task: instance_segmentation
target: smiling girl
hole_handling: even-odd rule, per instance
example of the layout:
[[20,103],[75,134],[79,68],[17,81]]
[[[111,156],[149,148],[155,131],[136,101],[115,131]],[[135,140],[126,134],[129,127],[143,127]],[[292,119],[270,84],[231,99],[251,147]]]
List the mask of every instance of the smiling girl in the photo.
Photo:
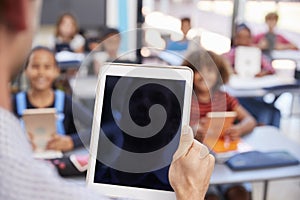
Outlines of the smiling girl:
[[57,129],[57,134],[53,134],[52,139],[48,143],[47,148],[52,150],[69,151],[82,144],[75,127],[73,118],[71,98],[62,91],[53,89],[53,83],[59,75],[60,70],[59,70],[55,56],[53,51],[45,47],[36,47],[31,51],[25,64],[25,74],[29,81],[30,88],[26,91],[19,93],[13,97],[14,112],[18,117],[22,117],[23,112],[25,109],[46,108],[56,108],[58,116]]

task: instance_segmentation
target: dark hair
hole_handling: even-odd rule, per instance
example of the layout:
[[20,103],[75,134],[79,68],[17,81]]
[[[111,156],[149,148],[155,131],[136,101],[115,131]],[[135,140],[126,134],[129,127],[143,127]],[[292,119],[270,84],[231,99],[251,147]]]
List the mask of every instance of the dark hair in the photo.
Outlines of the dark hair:
[[55,56],[55,52],[51,49],[47,47],[43,46],[37,46],[33,48],[28,55],[26,60],[24,64],[24,66],[25,70],[28,66],[29,62],[31,56],[34,52],[42,50],[45,51],[49,52],[53,57],[56,67],[57,65],[58,67],[58,63]]
[[251,36],[251,31],[249,27],[244,23],[240,23],[242,24],[238,24],[236,27],[236,33],[240,32],[240,31],[245,29],[246,30],[250,33]]
[[218,89],[221,85],[228,82],[231,73],[230,66],[223,57],[211,51],[207,51],[203,49],[202,49],[191,52],[183,62],[182,65],[185,66],[190,67],[194,72],[195,73],[199,73],[205,67],[216,67],[216,70],[218,74],[218,79],[214,89]]
[[3,20],[4,16],[2,15],[4,15],[4,11],[6,8],[6,1],[5,0],[1,0],[0,3],[0,22],[5,21]]
[[274,20],[278,21],[279,17],[277,13],[275,12],[272,12],[268,13],[265,17],[265,21],[272,19],[276,19]]
[[65,13],[61,15],[58,19],[56,23],[56,29],[55,36],[57,37],[59,34],[59,27],[62,22],[64,18],[64,17],[68,16],[69,17],[74,21],[75,27],[75,35],[79,30],[79,28],[77,20],[75,16],[71,13]]
[[191,21],[190,17],[182,17],[181,19],[181,23],[185,21],[190,22],[191,22]]
[[101,42],[114,35],[116,35],[120,34],[120,31],[118,29],[112,28],[108,28],[104,29],[101,35],[101,37],[100,42]]

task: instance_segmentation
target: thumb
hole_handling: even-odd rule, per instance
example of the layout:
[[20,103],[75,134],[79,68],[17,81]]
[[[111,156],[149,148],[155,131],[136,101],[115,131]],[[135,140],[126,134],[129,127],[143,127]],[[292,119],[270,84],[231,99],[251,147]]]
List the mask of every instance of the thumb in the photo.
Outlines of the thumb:
[[186,155],[193,143],[194,137],[193,132],[191,128],[191,127],[186,125],[186,126],[183,127],[182,130],[180,141],[177,151],[174,153],[173,158],[173,162],[183,156]]

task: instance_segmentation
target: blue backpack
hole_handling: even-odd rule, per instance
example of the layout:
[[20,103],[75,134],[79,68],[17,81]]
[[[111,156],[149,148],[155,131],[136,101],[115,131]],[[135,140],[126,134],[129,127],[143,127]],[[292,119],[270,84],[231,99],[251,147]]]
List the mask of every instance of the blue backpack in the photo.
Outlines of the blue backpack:
[[[54,106],[56,110],[57,114],[57,118],[56,125],[58,134],[62,135],[66,135],[64,126],[63,121],[65,117],[63,112],[64,110],[64,106],[65,94],[64,92],[59,90],[55,90],[55,101]],[[19,92],[16,96],[16,100],[17,112],[19,116],[22,116],[25,109],[27,109],[26,93],[24,92]]]

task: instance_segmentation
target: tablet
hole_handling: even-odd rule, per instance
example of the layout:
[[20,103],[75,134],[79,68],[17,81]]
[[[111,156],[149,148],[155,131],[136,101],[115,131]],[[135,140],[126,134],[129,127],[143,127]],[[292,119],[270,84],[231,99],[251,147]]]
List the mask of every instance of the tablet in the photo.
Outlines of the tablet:
[[236,150],[237,146],[237,142],[231,141],[224,137],[224,132],[232,126],[238,114],[234,111],[226,111],[224,112],[208,112],[206,116],[208,119],[208,121],[205,128],[207,132],[206,136],[203,142],[205,144],[216,153],[229,151]]
[[191,98],[193,83],[193,73],[188,67],[162,67],[142,65],[106,64],[99,73],[94,112],[94,116],[87,181],[88,186],[96,191],[111,197],[137,199],[175,199],[175,195],[169,183],[168,176],[168,170],[174,153],[177,149],[179,142],[181,131],[181,126],[189,124]]
[[25,128],[27,132],[32,134],[33,139],[32,141],[36,148],[34,151],[34,157],[36,158],[40,158],[47,159],[61,157],[62,153],[59,151],[47,150],[46,147],[52,136],[52,134],[56,133],[56,109],[54,108],[41,108],[37,109],[25,109],[22,118],[25,124]]
[[237,74],[242,77],[249,78],[253,77],[261,71],[261,51],[259,48],[255,47],[238,46],[237,48],[236,46],[235,59],[235,67],[234,67]]

